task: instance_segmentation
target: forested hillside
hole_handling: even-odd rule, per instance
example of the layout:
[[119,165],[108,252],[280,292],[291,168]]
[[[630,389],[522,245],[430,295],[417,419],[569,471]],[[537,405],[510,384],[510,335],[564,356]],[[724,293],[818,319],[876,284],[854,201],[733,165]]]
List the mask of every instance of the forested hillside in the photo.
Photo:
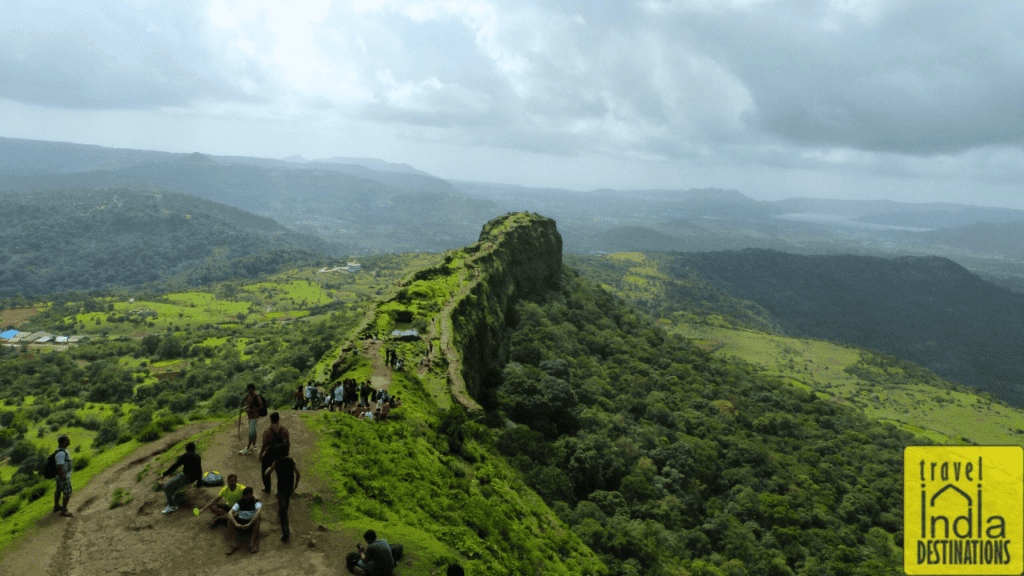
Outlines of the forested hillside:
[[981,279],[948,259],[933,257],[904,257],[892,259],[851,255],[807,256],[752,249],[740,251],[679,255],[670,271],[678,278],[698,278],[738,298],[751,301],[767,310],[788,333],[847,343],[869,348],[921,364],[948,380],[960,382],[988,392],[1014,406],[1024,406],[1024,392],[1021,388],[1024,361],[1018,353],[1024,341],[1024,295],[1001,288]]
[[786,575],[795,574],[895,575],[901,573],[902,448],[914,443],[913,437],[891,425],[868,421],[859,412],[827,402],[737,362],[715,358],[681,338],[669,336],[607,292],[567,270],[561,290],[542,303],[522,302],[518,307],[512,353],[494,406],[518,425],[498,430],[498,445],[529,482],[616,574]]
[[0,296],[41,294],[69,290],[88,290],[153,282],[178,274],[197,284],[233,277],[252,277],[261,273],[276,272],[286,260],[292,267],[347,254],[347,247],[312,236],[292,232],[272,220],[217,203],[178,193],[118,189],[71,192],[0,193],[0,279]]

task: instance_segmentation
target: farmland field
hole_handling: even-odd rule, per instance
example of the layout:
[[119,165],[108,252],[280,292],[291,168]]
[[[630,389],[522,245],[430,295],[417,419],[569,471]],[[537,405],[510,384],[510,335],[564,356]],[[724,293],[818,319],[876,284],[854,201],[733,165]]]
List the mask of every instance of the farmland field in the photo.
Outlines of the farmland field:
[[5,329],[8,327],[17,328],[39,313],[38,308],[18,308],[14,309],[4,310],[0,311],[0,329]]

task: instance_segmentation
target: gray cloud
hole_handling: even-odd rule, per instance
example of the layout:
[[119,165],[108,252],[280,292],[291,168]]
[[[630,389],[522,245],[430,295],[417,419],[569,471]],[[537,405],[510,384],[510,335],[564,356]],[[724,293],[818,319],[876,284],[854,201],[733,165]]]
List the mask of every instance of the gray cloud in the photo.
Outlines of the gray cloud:
[[928,2],[880,3],[874,13],[867,16],[820,9],[822,2],[795,9],[756,9],[742,12],[702,14],[673,13],[689,41],[736,73],[753,95],[757,110],[748,117],[752,127],[798,145],[836,147],[926,155],[961,151],[980,146],[1024,143],[1024,115],[1019,95],[1024,92],[1024,48],[1018,32],[1024,9],[1020,3]]
[[[207,4],[135,2],[0,3],[0,111],[22,105],[82,112],[68,126],[92,126],[69,140],[88,142],[98,124],[138,145],[138,122],[148,118],[168,142],[184,142],[201,132],[223,152],[251,149],[261,133],[289,133],[295,146],[328,145],[353,147],[335,150],[282,149],[282,154],[365,156],[356,146],[374,146],[376,150],[416,150],[432,160],[431,146],[465,157],[536,163],[563,187],[570,177],[538,159],[551,157],[590,179],[642,176],[649,187],[671,187],[669,180],[702,173],[709,179],[679,185],[737,187],[752,182],[809,182],[833,173],[849,191],[858,177],[898,181],[952,179],[1006,186],[1024,177],[1024,40],[1019,33],[1024,3],[849,0],[779,2],[772,0],[547,0],[260,0],[211,0]],[[284,145],[270,135],[261,150]],[[27,119],[17,135],[32,134]]]
[[187,105],[199,99],[251,98],[233,87],[207,49],[201,15],[189,10],[172,10],[155,4],[142,12],[122,3],[12,2],[0,5],[0,98],[52,107],[124,109]]

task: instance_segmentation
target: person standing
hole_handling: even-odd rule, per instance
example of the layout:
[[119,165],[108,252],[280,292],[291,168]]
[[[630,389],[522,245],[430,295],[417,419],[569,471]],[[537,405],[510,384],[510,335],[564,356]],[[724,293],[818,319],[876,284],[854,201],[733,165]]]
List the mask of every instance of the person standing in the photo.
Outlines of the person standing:
[[290,435],[287,429],[280,424],[280,416],[278,412],[272,412],[270,416],[271,426],[264,432],[261,449],[259,456],[261,470],[264,471],[263,478],[263,490],[265,494],[271,492],[271,476],[266,472],[277,459],[290,448]]
[[[56,488],[54,494],[54,505],[53,512],[65,517],[73,517],[73,515],[68,509],[68,502],[72,493],[71,475],[73,470],[72,460],[67,451],[70,444],[70,438],[66,435],[61,435],[58,439],[58,449],[55,455],[55,459],[57,466],[57,473],[55,477],[56,483]],[[63,505],[61,505],[60,500],[63,493]]]
[[289,455],[290,449],[286,445],[283,450],[283,456],[274,462],[265,472],[265,476],[269,477],[272,472],[276,471],[278,483],[278,514],[282,529],[281,541],[287,543],[290,539],[290,532],[288,516],[290,505],[290,500],[296,489],[300,480],[300,473],[294,461]]
[[188,442],[185,447],[185,453],[181,455],[171,467],[160,476],[161,479],[173,473],[180,465],[184,470],[164,485],[164,490],[167,506],[162,513],[169,514],[179,509],[175,503],[175,494],[179,488],[191,482],[200,483],[202,476],[202,467],[201,458],[196,452],[196,446],[194,442]]
[[[256,443],[257,437],[257,421],[260,416],[260,410],[264,408],[261,398],[256,392],[253,384],[247,385],[247,395],[244,400],[244,411],[247,416],[249,424],[249,433],[247,446],[239,454],[246,455],[250,454]],[[241,412],[238,417],[241,418]]]

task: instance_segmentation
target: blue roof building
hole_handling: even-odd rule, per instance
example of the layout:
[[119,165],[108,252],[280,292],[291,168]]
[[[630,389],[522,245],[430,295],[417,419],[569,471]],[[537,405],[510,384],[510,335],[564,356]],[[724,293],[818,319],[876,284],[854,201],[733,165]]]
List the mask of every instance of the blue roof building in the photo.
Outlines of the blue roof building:
[[22,333],[17,330],[8,330],[0,334],[0,339],[10,339]]

